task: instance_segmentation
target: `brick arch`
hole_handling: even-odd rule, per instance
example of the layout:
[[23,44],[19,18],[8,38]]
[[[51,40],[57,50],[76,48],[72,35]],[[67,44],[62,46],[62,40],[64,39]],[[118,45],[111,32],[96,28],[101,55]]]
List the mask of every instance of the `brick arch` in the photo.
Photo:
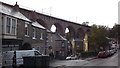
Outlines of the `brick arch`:
[[37,19],[36,21],[44,27],[48,29],[48,27],[47,23],[46,23],[41,19]]
[[53,24],[52,23],[51,27],[50,30],[52,27],[52,26],[53,25],[55,25],[56,29],[56,31],[54,32],[60,33],[58,34],[63,35],[64,34],[63,27],[60,25],[62,24],[56,23]]
[[[66,34],[66,39],[68,35],[70,37],[68,38],[69,40],[75,38],[75,29],[71,26],[67,26],[65,29],[64,33]],[[69,32],[67,33],[65,33],[65,32],[68,27]]]
[[79,38],[83,39],[84,38],[85,32],[83,28],[79,28],[78,27],[76,35],[78,39]]

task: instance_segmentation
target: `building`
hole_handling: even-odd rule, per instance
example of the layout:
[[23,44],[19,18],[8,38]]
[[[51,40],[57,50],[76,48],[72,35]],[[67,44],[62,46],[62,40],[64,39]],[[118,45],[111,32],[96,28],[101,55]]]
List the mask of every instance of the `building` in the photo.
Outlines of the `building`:
[[48,49],[49,53],[48,51],[49,55],[51,53],[53,53],[56,59],[60,59],[65,57],[67,54],[67,39],[66,39],[59,34],[58,33],[49,31],[47,34],[48,39],[47,40],[47,45],[49,48]]
[[30,20],[26,18],[23,14],[18,11],[16,7],[18,6],[16,5],[13,7],[7,6],[7,5],[2,3],[0,6],[1,8],[0,7],[0,11],[2,14],[2,50],[5,51],[14,50],[19,49],[19,48],[22,44],[23,39],[22,41],[22,39],[17,37],[17,35],[21,32],[16,31],[20,28],[18,28],[18,24],[22,22],[20,21],[26,22],[30,22]]
[[[3,30],[2,35],[2,45],[3,51],[17,50],[20,49],[32,49],[33,47],[37,49],[38,51],[39,49],[41,53],[45,53],[44,52],[43,46],[45,46],[45,42],[46,38],[45,40],[46,36],[45,37],[46,33],[45,35],[46,31],[46,28],[45,28],[37,22],[35,21],[33,21],[29,19],[25,16],[19,11],[19,5],[18,7],[17,3],[13,6],[3,3],[2,2],[2,6],[1,4],[0,7],[3,7],[0,10],[0,11],[2,14],[2,30],[3,28],[2,32]],[[26,45],[27,44],[29,45]]]

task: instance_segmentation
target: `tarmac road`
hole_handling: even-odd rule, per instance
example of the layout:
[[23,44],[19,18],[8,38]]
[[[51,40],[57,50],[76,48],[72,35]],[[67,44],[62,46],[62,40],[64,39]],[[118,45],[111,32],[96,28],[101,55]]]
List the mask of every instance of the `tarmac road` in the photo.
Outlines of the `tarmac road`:
[[105,58],[100,58],[89,60],[80,60],[82,59],[76,60],[61,60],[59,61],[60,60],[53,62],[55,63],[51,63],[50,66],[52,66],[54,68],[118,68],[118,59],[119,61],[118,57],[118,53],[114,54],[113,56]]

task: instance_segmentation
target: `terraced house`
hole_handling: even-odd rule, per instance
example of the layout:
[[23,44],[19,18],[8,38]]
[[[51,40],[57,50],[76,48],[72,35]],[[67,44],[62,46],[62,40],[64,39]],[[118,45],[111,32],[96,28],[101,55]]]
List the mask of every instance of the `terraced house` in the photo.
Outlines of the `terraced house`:
[[[39,50],[41,50],[42,53],[44,51],[39,48],[43,46],[45,45],[45,36],[44,36],[46,32],[45,30],[47,30],[44,27],[37,22],[35,21],[33,21],[24,16],[19,10],[19,6],[17,4],[15,5],[14,6],[3,3],[0,6],[1,7],[0,11],[2,14],[2,32],[3,30],[2,35],[2,47],[3,49],[1,50],[6,51],[14,50],[23,49],[32,49],[33,47]],[[41,44],[42,46],[40,46]]]

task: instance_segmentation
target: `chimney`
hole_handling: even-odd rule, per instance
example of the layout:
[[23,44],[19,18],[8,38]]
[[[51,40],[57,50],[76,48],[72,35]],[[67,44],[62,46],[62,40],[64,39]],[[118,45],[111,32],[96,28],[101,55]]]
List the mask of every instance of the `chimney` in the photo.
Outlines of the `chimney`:
[[15,5],[14,4],[14,9],[17,11],[19,11],[19,4],[18,6],[17,1]]

